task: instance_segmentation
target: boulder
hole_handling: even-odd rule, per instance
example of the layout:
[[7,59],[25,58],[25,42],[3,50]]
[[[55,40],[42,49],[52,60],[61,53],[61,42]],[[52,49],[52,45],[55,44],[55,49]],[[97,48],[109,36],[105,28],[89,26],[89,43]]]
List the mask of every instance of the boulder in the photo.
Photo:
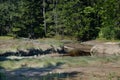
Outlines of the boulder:
[[91,55],[103,56],[108,55],[120,55],[120,43],[117,43],[113,42],[115,43],[111,42],[107,42],[107,43],[95,45],[92,47],[90,51]]

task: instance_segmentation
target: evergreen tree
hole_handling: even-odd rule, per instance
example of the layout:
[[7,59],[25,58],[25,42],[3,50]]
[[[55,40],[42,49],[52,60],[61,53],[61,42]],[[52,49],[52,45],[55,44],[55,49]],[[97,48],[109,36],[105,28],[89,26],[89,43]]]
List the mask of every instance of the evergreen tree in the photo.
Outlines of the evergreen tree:
[[31,38],[48,37],[52,37],[58,35],[67,36],[71,36],[77,38],[77,39],[82,41],[86,40],[95,39],[98,37],[100,38],[111,39],[120,39],[120,10],[119,12],[120,6],[120,1],[116,0],[98,0],[100,1],[94,0],[0,0],[0,36],[7,35],[13,36],[16,37],[26,37]]

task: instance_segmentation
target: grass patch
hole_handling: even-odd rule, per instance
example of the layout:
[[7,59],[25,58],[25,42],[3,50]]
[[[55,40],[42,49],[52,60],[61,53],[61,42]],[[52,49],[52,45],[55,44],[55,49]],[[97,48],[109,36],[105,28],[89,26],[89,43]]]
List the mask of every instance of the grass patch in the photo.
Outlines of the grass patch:
[[[22,68],[33,69],[31,68],[36,69],[42,69],[42,70],[46,68],[48,69],[56,67],[55,68],[63,67],[61,68],[65,68],[69,69],[68,68],[72,69],[73,68],[84,67],[88,67],[88,68],[93,66],[96,67],[100,67],[100,63],[106,64],[107,63],[114,63],[115,65],[115,62],[117,66],[120,65],[120,64],[117,64],[117,62],[120,62],[120,56],[115,56],[99,57],[94,57],[96,56],[92,57],[88,56],[78,57],[50,57],[46,56],[48,57],[36,58],[26,58],[16,59],[12,59],[9,57],[5,60],[4,61],[0,61],[0,65],[1,69],[12,70],[10,71],[18,70]],[[58,79],[63,80],[85,80],[80,78],[85,75],[81,73],[80,74],[76,74],[74,77],[70,77],[73,75],[69,75],[67,72],[68,75],[67,75],[63,73],[50,73],[50,75],[48,71],[48,74],[44,76],[42,76],[26,77],[25,75],[21,75],[27,80],[60,80]],[[120,77],[116,75],[118,74],[113,73],[107,74],[103,77],[100,77],[96,75],[91,73],[92,74],[87,75],[88,79],[93,80],[111,80],[116,79],[114,80],[119,80],[120,78]],[[5,78],[4,75],[5,74],[0,74],[4,77],[2,78]],[[17,80],[16,78],[15,76],[15,80]],[[23,80],[22,77],[21,80]],[[0,80],[2,80],[1,78]]]
[[63,35],[65,36],[57,35],[53,37],[55,38],[53,39],[62,40],[70,40],[77,41],[77,38],[72,36],[67,36]]
[[11,52],[15,53],[19,51],[23,51],[24,52],[25,51],[26,52],[30,50],[31,49],[37,49],[41,51],[42,49],[43,51],[51,48],[53,47],[51,46],[58,47],[63,45],[63,43],[59,40],[52,39],[48,39],[44,38],[46,39],[31,40],[27,39],[28,40],[20,39],[6,40],[0,40],[0,54],[5,54],[7,52]]
[[24,67],[33,68],[41,68],[53,66],[56,66],[60,64],[64,64],[68,66],[66,67],[80,67],[80,66],[82,67],[87,66],[96,65],[100,63],[106,63],[104,64],[109,63],[114,63],[120,61],[120,56],[113,56],[109,57],[53,57],[55,58],[51,57],[35,58],[28,59],[28,58],[16,60],[17,59],[8,60],[10,59],[3,61],[0,62],[0,67],[2,67],[6,69],[16,69]]
[[120,40],[110,39],[110,40],[103,38],[98,38],[95,40],[106,42],[120,42]]
[[58,65],[60,62],[54,60],[53,61],[51,57],[51,60],[45,58],[43,59],[38,59],[32,58],[34,59],[25,59],[15,60],[17,59],[13,60],[8,60],[10,59],[3,61],[0,62],[0,67],[2,67],[8,70],[12,70],[22,68],[39,68],[52,67],[53,65],[53,67]]
[[0,48],[1,46],[0,50],[0,54],[3,54],[7,52],[17,52],[19,50],[23,50],[23,51],[27,49],[30,49],[35,47],[32,42],[22,41],[24,40],[19,40],[15,39],[17,40],[5,40],[0,42]]
[[14,38],[15,37],[7,36],[0,36],[0,40],[10,40]]
[[62,40],[50,38],[44,38],[42,39],[38,39],[39,41],[40,42],[44,44],[53,45],[59,46],[64,44],[60,41]]

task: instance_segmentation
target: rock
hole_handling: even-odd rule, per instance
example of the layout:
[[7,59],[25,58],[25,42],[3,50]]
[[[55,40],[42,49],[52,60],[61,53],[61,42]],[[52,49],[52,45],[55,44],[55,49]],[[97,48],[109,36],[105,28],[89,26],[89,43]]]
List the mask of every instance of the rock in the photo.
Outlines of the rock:
[[91,55],[103,56],[108,55],[120,55],[120,44],[118,43],[106,42],[108,43],[100,44],[96,45],[92,47],[90,51]]

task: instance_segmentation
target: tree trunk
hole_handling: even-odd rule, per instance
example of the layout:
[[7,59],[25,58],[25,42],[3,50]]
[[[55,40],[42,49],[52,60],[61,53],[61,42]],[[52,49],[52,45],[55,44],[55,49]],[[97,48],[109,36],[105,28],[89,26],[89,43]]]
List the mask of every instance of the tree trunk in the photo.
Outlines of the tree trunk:
[[54,10],[53,14],[54,12],[54,19],[55,27],[56,35],[58,35],[58,30],[57,26],[58,26],[57,13],[57,5],[58,1],[56,0],[54,1],[53,2],[54,8],[53,12]]
[[44,22],[43,20],[44,24],[44,29],[45,37],[47,32],[46,27],[46,21],[45,8],[45,0],[43,0],[43,14]]

